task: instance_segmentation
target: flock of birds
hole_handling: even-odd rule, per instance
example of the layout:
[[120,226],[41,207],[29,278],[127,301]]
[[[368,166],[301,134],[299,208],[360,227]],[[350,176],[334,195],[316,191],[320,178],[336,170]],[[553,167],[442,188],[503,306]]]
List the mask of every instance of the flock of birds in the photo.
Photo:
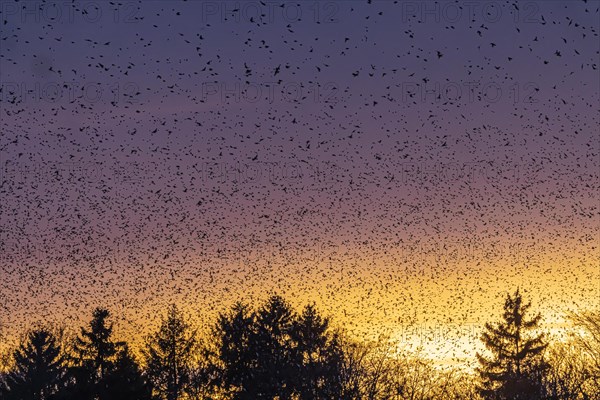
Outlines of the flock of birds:
[[[461,18],[448,18],[443,3],[384,1],[288,3],[251,2],[254,8],[229,2],[160,1],[152,2],[108,2],[93,6],[66,2],[58,15],[55,2],[16,3],[3,2],[0,17],[1,197],[0,336],[14,338],[33,321],[46,320],[77,326],[99,304],[113,309],[124,336],[149,331],[169,302],[181,303],[201,325],[212,324],[214,314],[241,297],[252,302],[276,291],[298,305],[312,301],[358,336],[400,331],[403,327],[483,324],[499,306],[501,296],[516,285],[524,286],[552,323],[567,309],[592,306],[599,292],[598,238],[599,106],[599,3],[595,1],[561,2],[524,2],[509,0],[470,10],[458,0]],[[457,351],[439,341],[436,348],[447,357],[460,357]]]

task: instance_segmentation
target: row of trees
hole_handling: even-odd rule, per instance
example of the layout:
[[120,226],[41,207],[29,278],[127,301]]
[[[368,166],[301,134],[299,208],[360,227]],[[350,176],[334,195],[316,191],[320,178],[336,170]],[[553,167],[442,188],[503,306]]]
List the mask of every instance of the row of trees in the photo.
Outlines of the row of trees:
[[94,310],[91,322],[72,340],[65,340],[59,332],[46,328],[32,329],[13,353],[10,367],[0,380],[0,400],[140,400],[227,399],[237,400],[280,399],[316,400],[321,399],[349,400],[502,399],[520,400],[553,399],[600,399],[600,313],[573,315],[574,326],[581,331],[572,342],[548,345],[545,335],[539,332],[540,315],[528,318],[529,304],[524,303],[518,290],[506,298],[503,315],[498,323],[486,325],[481,339],[489,352],[477,355],[479,366],[474,375],[456,370],[440,371],[422,357],[397,355],[389,343],[367,344],[349,340],[310,304],[297,314],[282,297],[272,296],[256,310],[240,302],[219,316],[209,336],[202,338],[175,306],[170,307],[156,332],[147,338],[138,362],[126,343],[115,339],[109,311],[101,308]]

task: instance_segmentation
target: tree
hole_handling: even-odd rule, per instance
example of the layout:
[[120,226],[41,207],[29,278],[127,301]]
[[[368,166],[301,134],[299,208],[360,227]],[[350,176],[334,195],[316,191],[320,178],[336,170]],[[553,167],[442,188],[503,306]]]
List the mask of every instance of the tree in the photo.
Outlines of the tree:
[[215,360],[216,350],[211,346],[214,344],[212,341],[202,340],[198,346],[197,356],[193,366],[190,378],[190,383],[188,391],[189,397],[193,399],[225,399],[224,392],[220,386],[220,371]]
[[2,399],[29,400],[43,400],[52,399],[60,390],[63,382],[64,370],[64,360],[61,354],[61,348],[55,336],[48,329],[43,328],[30,331],[25,339],[13,353],[14,363],[13,369],[7,373],[5,387],[0,393]]
[[336,335],[336,340],[342,348],[342,353],[343,358],[341,366],[340,379],[342,392],[339,398],[345,400],[369,400],[392,399],[394,394],[398,394],[398,388],[393,379],[396,367],[392,355],[393,350],[392,343],[385,337],[380,337],[377,342],[362,342],[353,340],[341,335]]
[[479,399],[473,391],[473,381],[471,376],[455,368],[447,368],[441,369],[437,368],[434,361],[423,354],[420,347],[416,352],[408,352],[396,358],[392,363],[392,371],[389,386],[387,399],[435,400]]
[[221,313],[213,330],[216,352],[216,367],[219,376],[218,383],[231,399],[253,399],[254,376],[253,371],[257,355],[251,347],[254,325],[255,314],[250,311],[249,307],[241,302],[236,302],[229,313]]
[[196,331],[194,331],[176,306],[171,305],[157,332],[148,338],[144,352],[147,368],[147,374],[153,385],[154,390],[159,397],[169,400],[176,400],[181,398],[189,387],[191,380],[191,373],[194,353],[197,347]]
[[340,336],[340,341],[343,351],[343,358],[341,372],[342,395],[340,398],[346,400],[360,400],[364,391],[364,378],[366,375],[366,360],[372,348],[364,343],[351,340],[344,336]]
[[111,393],[110,398],[113,400],[150,400],[152,392],[151,386],[130,351],[126,344],[118,353],[114,365],[107,374],[105,380],[105,388]]
[[290,398],[295,388],[294,380],[297,376],[292,352],[290,335],[294,318],[293,311],[289,305],[282,297],[275,295],[269,298],[256,314],[255,327],[252,331],[250,347],[257,355],[253,376],[257,397],[269,399],[277,398],[286,399]]
[[93,318],[90,324],[90,329],[81,328],[81,335],[75,339],[74,348],[75,358],[78,363],[89,371],[93,380],[97,381],[101,380],[114,365],[119,350],[124,346],[124,342],[116,342],[112,340],[113,328],[113,324],[107,322],[111,315],[107,309],[100,308],[96,308],[93,313]]
[[291,337],[294,348],[295,365],[298,369],[295,375],[297,379],[297,389],[300,399],[322,399],[339,398],[342,391],[340,375],[343,361],[342,351],[336,336],[329,332],[329,319],[321,317],[313,305],[307,305],[292,325]]
[[220,314],[213,332],[216,363],[219,377],[218,381],[228,398],[239,400],[253,399],[288,399],[293,398],[317,400],[322,399],[340,398],[342,381],[341,376],[343,357],[341,347],[335,335],[329,332],[329,320],[320,316],[314,306],[308,305],[300,315],[296,315],[287,302],[281,297],[276,295],[271,297],[255,312],[251,311],[247,305],[237,302],[228,313]]
[[532,303],[524,304],[518,288],[512,297],[508,293],[504,306],[503,320],[496,324],[486,323],[481,339],[486,347],[492,354],[492,358],[486,358],[477,352],[477,357],[480,365],[477,369],[481,382],[478,390],[484,399],[509,399],[514,400],[523,399],[532,400],[541,398],[543,389],[542,382],[547,365],[543,359],[542,353],[546,347],[543,334],[535,336],[530,331],[536,329],[541,318],[539,314],[531,319],[525,317]]
[[118,353],[126,344],[122,342],[117,342],[112,339],[113,329],[112,323],[107,323],[111,313],[106,309],[96,308],[93,313],[93,317],[90,323],[89,329],[81,328],[81,333],[75,340],[73,346],[73,364],[69,371],[70,381],[69,393],[72,397],[83,400],[88,399],[112,399],[113,394],[108,386],[106,378],[114,370]]
[[600,310],[572,314],[571,319],[575,327],[579,328],[581,332],[576,338],[576,342],[589,359],[591,371],[595,380],[600,384]]
[[574,327],[575,337],[574,344],[579,357],[583,364],[582,372],[585,372],[586,380],[583,391],[588,398],[600,398],[600,310],[590,310],[590,311],[571,314],[570,317]]
[[548,399],[557,400],[567,400],[588,399],[595,398],[587,393],[587,388],[590,381],[589,367],[584,355],[574,342],[561,343],[559,342],[554,344],[546,353],[546,358],[549,363],[549,370],[545,377],[545,391]]

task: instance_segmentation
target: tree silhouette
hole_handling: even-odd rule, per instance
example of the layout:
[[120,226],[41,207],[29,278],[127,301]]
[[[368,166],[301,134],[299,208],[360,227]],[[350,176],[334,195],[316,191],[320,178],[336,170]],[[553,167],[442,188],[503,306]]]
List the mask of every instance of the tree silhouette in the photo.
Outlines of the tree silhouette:
[[300,399],[322,399],[339,398],[342,391],[340,375],[343,361],[342,349],[336,335],[329,334],[329,319],[321,317],[313,305],[307,305],[292,325],[291,336],[295,353],[295,365],[299,368],[296,373],[298,394]]
[[125,345],[118,353],[113,367],[106,376],[105,380],[105,388],[110,394],[111,400],[151,400],[152,387],[142,372],[140,367],[130,352],[128,346]]
[[258,355],[254,371],[254,377],[258,397],[270,399],[276,398],[289,399],[295,388],[294,379],[297,378],[290,340],[290,335],[294,317],[293,311],[286,301],[280,296],[274,295],[269,298],[256,314],[254,331],[252,331],[250,348]]
[[581,351],[581,348],[577,347],[576,343],[570,342],[564,343],[556,343],[545,353],[550,366],[548,372],[545,377],[545,391],[547,398],[552,400],[589,399],[594,398],[589,391],[592,382],[588,363]]
[[481,380],[481,384],[478,389],[482,397],[489,399],[533,400],[543,397],[542,376],[547,367],[541,356],[546,346],[543,333],[534,337],[530,331],[537,328],[541,318],[539,314],[531,319],[525,319],[531,303],[524,304],[518,288],[512,296],[508,293],[504,306],[503,321],[494,325],[486,323],[481,339],[486,347],[492,354],[492,358],[486,358],[477,352],[477,358],[480,365],[477,369]]
[[535,334],[541,316],[528,317],[529,304],[525,304],[518,290],[506,297],[500,322],[486,324],[481,338],[490,354],[476,354],[479,361],[478,376],[456,369],[439,371],[426,356],[412,352],[398,353],[397,343],[383,336],[376,342],[358,341],[344,335],[343,330],[332,330],[329,318],[321,316],[314,305],[308,305],[298,314],[280,296],[271,296],[256,310],[240,301],[220,316],[207,340],[201,340],[176,306],[170,306],[157,331],[149,337],[143,350],[144,368],[139,365],[126,343],[115,341],[109,311],[99,308],[94,311],[92,320],[75,339],[64,344],[61,336],[44,329],[30,330],[3,365],[7,372],[0,372],[0,400],[174,400],[187,399],[272,400],[464,400],[468,399],[501,400],[585,400],[600,399],[599,371],[600,313],[591,311],[570,315],[575,327],[572,341],[556,343],[548,349],[543,335]]
[[257,355],[251,347],[254,325],[254,313],[250,311],[249,307],[241,302],[236,302],[229,313],[221,313],[213,330],[212,334],[215,340],[217,367],[219,378],[219,384],[229,397],[236,400],[254,399],[254,366]]
[[279,296],[272,296],[255,312],[251,311],[248,306],[240,302],[236,303],[228,313],[221,314],[213,331],[221,387],[229,398],[238,400],[255,399],[322,399],[341,398],[342,388],[341,372],[343,361],[342,349],[336,335],[329,332],[329,320],[320,316],[313,305],[306,306],[300,315],[296,315],[286,301]]
[[112,398],[112,394],[106,379],[110,372],[114,369],[118,353],[124,346],[124,342],[117,342],[112,340],[113,328],[112,323],[107,323],[111,313],[106,309],[96,308],[93,313],[93,318],[88,329],[81,327],[81,333],[75,340],[73,346],[73,365],[70,369],[71,384],[69,388],[70,395],[74,398],[83,400],[100,398],[108,400]]
[[578,327],[581,333],[576,336],[576,341],[584,352],[589,358],[593,369],[593,373],[596,379],[600,381],[600,310],[592,311],[571,314],[571,319],[575,326]]
[[600,398],[600,309],[571,314],[570,318],[576,328],[575,340],[580,356],[585,362],[584,370],[588,378],[586,384],[587,393],[589,393],[589,398]]
[[155,391],[160,397],[169,400],[177,400],[183,395],[190,383],[193,356],[197,346],[196,331],[192,330],[182,314],[174,304],[169,309],[157,332],[148,338],[144,352],[147,368],[147,373],[153,385]]
[[198,350],[196,353],[196,359],[191,372],[190,383],[187,393],[191,399],[220,399],[224,398],[222,389],[220,386],[220,380],[221,374],[214,357],[217,353],[211,345],[214,343],[205,339],[198,345]]
[[64,370],[64,361],[61,355],[61,348],[53,334],[46,328],[31,330],[27,335],[26,339],[13,354],[15,364],[11,371],[6,375],[5,387],[0,390],[0,398],[8,400],[43,400],[52,399],[60,390],[63,382]]

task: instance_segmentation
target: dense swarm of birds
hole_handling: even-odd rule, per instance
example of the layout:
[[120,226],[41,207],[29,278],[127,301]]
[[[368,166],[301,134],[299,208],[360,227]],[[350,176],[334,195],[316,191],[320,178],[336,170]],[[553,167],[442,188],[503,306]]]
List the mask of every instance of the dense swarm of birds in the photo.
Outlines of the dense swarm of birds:
[[3,2],[0,18],[1,239],[2,245],[0,316],[2,335],[15,334],[31,320],[78,321],[97,305],[109,306],[121,317],[123,331],[140,332],[171,301],[192,309],[200,322],[241,296],[251,300],[276,292],[300,302],[313,300],[351,331],[363,335],[410,326],[469,325],[483,321],[490,301],[499,299],[505,288],[523,285],[547,311],[550,320],[569,308],[589,306],[598,292],[599,57],[599,3],[594,1],[560,2],[497,1],[490,6],[470,8],[461,2],[370,1],[297,3],[161,1],[83,3]]

